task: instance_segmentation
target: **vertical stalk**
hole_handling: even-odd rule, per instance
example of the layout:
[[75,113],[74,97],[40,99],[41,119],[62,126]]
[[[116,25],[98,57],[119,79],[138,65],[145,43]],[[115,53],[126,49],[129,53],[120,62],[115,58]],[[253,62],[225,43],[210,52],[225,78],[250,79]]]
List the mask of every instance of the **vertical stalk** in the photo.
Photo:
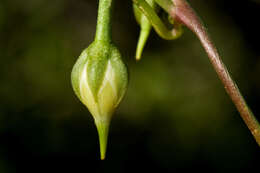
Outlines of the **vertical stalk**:
[[111,40],[111,22],[112,12],[113,0],[99,0],[98,14],[97,23],[96,33],[95,40],[99,41],[110,42]]

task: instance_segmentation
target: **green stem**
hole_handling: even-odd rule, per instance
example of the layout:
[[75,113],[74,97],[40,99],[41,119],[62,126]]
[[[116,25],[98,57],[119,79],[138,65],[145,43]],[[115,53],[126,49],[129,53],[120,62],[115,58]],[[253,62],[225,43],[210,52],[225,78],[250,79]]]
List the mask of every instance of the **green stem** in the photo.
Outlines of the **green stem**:
[[97,24],[96,35],[95,40],[107,42],[110,42],[111,40],[111,22],[112,12],[113,0],[99,0],[98,16],[97,20]]

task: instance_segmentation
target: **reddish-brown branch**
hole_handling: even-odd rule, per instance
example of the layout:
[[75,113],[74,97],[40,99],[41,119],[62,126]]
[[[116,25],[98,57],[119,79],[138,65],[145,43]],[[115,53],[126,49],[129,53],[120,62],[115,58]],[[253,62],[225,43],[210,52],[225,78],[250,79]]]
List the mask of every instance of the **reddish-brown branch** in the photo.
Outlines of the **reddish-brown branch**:
[[181,23],[185,25],[197,35],[203,46],[218,76],[222,82],[226,91],[231,98],[237,109],[240,113],[241,116],[253,135],[260,147],[260,126],[257,120],[247,105],[234,81],[232,79],[228,71],[222,61],[215,47],[202,23],[194,11],[186,1],[187,0],[172,0],[174,4],[174,8],[170,10],[171,15],[176,21]]

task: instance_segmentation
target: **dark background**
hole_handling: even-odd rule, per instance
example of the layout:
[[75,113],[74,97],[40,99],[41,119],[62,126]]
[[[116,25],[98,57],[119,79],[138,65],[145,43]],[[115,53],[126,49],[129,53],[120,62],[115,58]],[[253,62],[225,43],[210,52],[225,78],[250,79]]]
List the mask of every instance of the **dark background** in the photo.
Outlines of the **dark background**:
[[[97,7],[98,0],[0,0],[0,58],[1,62],[0,75],[0,173],[31,172],[109,172],[117,173],[128,172],[147,172],[151,170],[161,172],[207,171],[214,172],[250,172],[255,169],[259,168],[259,148],[223,88],[208,60],[198,40],[191,32],[186,29],[184,34],[180,39],[172,41],[164,41],[152,32],[144,51],[143,58],[140,62],[136,62],[134,58],[139,29],[132,13],[132,0],[117,0],[114,14],[113,31],[113,37],[121,52],[124,60],[128,66],[130,75],[130,81],[127,93],[113,119],[110,130],[107,155],[107,160],[99,161],[99,150],[97,133],[91,116],[88,111],[74,95],[70,82],[70,74],[72,67],[80,53],[85,48],[93,41],[95,32]],[[191,4],[205,23],[229,70],[256,116],[260,120],[260,76],[259,28],[257,25],[259,21],[260,0],[252,0],[239,1],[233,0],[191,0]]]

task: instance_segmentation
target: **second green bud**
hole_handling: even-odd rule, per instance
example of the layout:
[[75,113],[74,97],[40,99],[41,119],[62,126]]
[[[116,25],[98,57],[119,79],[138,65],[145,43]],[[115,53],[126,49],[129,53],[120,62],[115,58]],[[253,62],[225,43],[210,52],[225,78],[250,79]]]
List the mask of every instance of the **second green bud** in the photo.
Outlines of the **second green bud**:
[[[134,4],[133,3],[133,8],[135,16],[137,22],[140,26],[140,33],[138,42],[136,52],[136,60],[140,60],[142,55],[143,50],[150,33],[152,28],[152,26],[148,19],[147,18],[138,7]],[[158,9],[156,4],[154,0],[146,0],[146,1],[152,8],[156,10]]]

